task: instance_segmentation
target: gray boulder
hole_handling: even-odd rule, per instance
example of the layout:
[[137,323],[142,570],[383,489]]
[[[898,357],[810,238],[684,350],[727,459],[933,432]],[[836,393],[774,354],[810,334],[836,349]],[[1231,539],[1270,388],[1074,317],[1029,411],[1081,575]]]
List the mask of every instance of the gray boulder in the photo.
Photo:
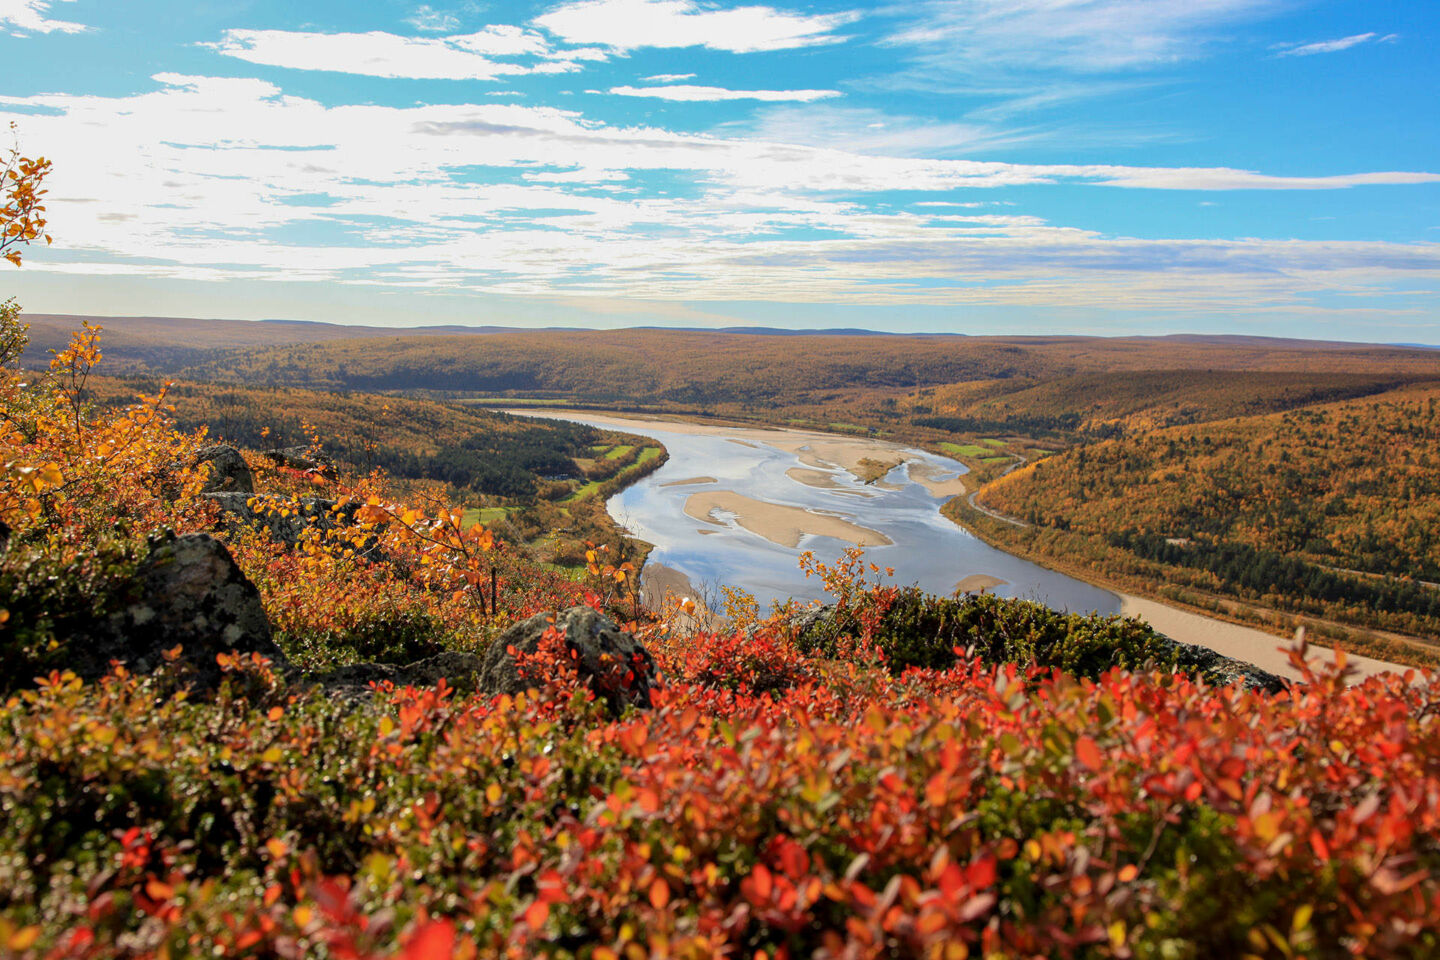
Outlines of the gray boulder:
[[244,458],[236,448],[224,444],[207,446],[196,452],[195,465],[207,465],[207,476],[201,489],[201,493],[231,492],[249,494],[254,492],[253,474]]
[[491,693],[515,693],[537,686],[544,678],[523,675],[511,650],[520,653],[534,653],[547,629],[552,626],[561,631],[580,675],[588,679],[593,691],[617,713],[627,705],[647,708],[651,706],[651,688],[658,685],[658,670],[651,655],[633,635],[619,629],[613,621],[588,606],[576,606],[563,611],[539,614],[511,626],[494,641],[486,652],[478,682],[479,689]]
[[288,669],[288,660],[274,642],[258,590],[238,567],[224,545],[207,534],[171,535],[153,543],[150,555],[143,560],[123,593],[126,600],[90,641],[74,644],[79,660],[75,667],[77,674],[95,676],[109,671],[111,661],[120,661],[135,673],[150,673],[164,662],[166,650],[181,647],[181,659],[193,669],[192,677],[201,687],[215,685],[221,674],[215,655],[222,653],[258,653],[270,659],[279,670]]

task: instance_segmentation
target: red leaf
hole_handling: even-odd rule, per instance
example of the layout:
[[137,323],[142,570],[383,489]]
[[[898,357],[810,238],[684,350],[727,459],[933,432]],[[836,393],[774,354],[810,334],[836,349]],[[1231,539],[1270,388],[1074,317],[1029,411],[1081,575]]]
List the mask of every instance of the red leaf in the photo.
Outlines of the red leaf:
[[456,932],[453,924],[448,919],[428,922],[410,937],[400,955],[400,960],[450,960],[454,952]]

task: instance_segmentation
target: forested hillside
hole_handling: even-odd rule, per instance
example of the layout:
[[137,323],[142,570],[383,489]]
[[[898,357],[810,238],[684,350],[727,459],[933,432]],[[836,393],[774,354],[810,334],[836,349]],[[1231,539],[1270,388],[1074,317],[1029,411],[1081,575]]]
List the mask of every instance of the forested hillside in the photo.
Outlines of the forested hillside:
[[471,396],[549,398],[588,405],[783,419],[788,416],[876,425],[894,424],[899,409],[920,421],[950,417],[979,430],[1076,432],[1081,423],[1097,427],[1120,416],[1162,423],[1283,409],[1307,402],[1358,395],[1408,380],[1440,377],[1440,355],[1433,351],[1349,344],[1239,339],[806,335],[786,337],[744,333],[646,329],[606,331],[503,331],[486,334],[333,337],[335,328],[325,327],[304,342],[289,342],[278,324],[273,346],[256,345],[254,329],[235,331],[222,323],[211,336],[203,323],[182,336],[188,357],[154,353],[154,324],[116,320],[106,326],[111,370],[231,383],[365,391],[428,391]]
[[988,485],[980,502],[1042,528],[1057,530],[1102,542],[1112,549],[1174,567],[1202,572],[1218,591],[1301,609],[1310,601],[1354,621],[1440,636],[1440,591],[1416,581],[1440,581],[1440,385],[1422,385],[1367,398],[1313,406],[1282,413],[1157,430],[1078,447],[1023,468]]
[[664,463],[664,448],[650,440],[559,421],[507,415],[475,406],[404,397],[188,382],[165,384],[160,378],[88,378],[84,395],[111,409],[132,403],[137,395],[156,395],[164,388],[167,407],[180,430],[207,430],[209,437],[246,448],[257,469],[274,469],[274,463],[258,452],[279,448],[304,447],[350,473],[384,472],[391,486],[413,496],[439,496],[462,506],[470,517],[501,526],[515,542],[533,549],[535,556],[571,567],[582,565],[588,543],[605,544],[628,554],[643,554],[644,547],[629,546],[604,509],[605,497]]

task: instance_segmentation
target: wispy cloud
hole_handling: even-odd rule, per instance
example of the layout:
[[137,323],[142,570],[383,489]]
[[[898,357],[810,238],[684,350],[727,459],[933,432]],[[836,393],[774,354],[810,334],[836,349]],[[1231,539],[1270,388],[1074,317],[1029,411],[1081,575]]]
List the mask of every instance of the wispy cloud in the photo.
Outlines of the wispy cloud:
[[50,19],[48,15],[55,2],[70,2],[70,0],[0,0],[0,24],[4,24],[13,30],[23,32],[48,33],[54,32],[75,33],[84,31],[88,28],[83,24],[61,20]]
[[1369,32],[1332,40],[1304,43],[1287,43],[1274,45],[1272,49],[1277,50],[1276,57],[1308,56],[1342,51],[1357,46],[1369,43],[1393,43],[1399,39],[1398,34],[1387,34],[1382,36],[1374,32]]
[[610,88],[608,92],[613,95],[662,99],[674,101],[693,102],[749,100],[772,102],[790,101],[809,102],[842,96],[841,91],[820,89],[806,90],[738,90],[709,86],[680,85],[646,87],[620,86]]
[[557,6],[532,22],[572,44],[594,44],[616,49],[704,47],[738,53],[791,49],[839,42],[845,39],[833,31],[860,18],[858,13],[807,15],[783,11],[767,6],[742,6],[725,9],[701,4],[692,0],[582,0]]
[[436,10],[428,5],[421,5],[415,11],[405,22],[423,32],[432,32],[441,33],[455,31],[459,26],[460,20],[452,13]]
[[[553,51],[543,36],[516,26],[493,25],[475,33],[432,38],[410,37],[379,31],[363,33],[320,33],[274,30],[227,29],[219,41],[202,44],[224,55],[262,65],[295,69],[329,71],[389,78],[464,80],[487,80],[531,73],[554,73],[578,69],[577,60],[603,58],[603,50]],[[540,57],[548,62],[529,65],[499,61],[495,57],[528,57]]]
[[694,73],[686,73],[684,74],[658,74],[641,78],[642,82],[663,83],[673,83],[694,78],[698,75]]
[[915,47],[928,57],[952,56],[947,70],[983,72],[996,67],[1092,74],[1152,67],[1200,56],[1223,28],[1269,14],[1280,6],[1280,0],[926,0],[894,10],[907,22],[886,41],[893,45]]

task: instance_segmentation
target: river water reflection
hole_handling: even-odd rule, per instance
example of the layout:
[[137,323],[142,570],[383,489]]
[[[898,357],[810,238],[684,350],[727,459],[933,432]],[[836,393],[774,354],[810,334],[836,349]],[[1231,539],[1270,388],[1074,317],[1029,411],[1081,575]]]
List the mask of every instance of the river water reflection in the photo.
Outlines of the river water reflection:
[[[827,470],[832,488],[806,485],[787,473],[794,471],[815,481],[816,453],[795,447],[797,438],[834,441],[842,438],[793,432],[726,428],[618,418],[515,410],[509,412],[550,417],[657,438],[669,450],[669,461],[660,469],[608,500],[609,513],[633,535],[656,546],[649,559],[684,574],[703,596],[715,597],[721,584],[749,590],[766,610],[771,600],[824,598],[818,578],[806,578],[796,562],[801,551],[812,550],[822,561],[831,562],[851,544],[831,536],[806,535],[794,549],[739,526],[734,515],[714,510],[706,522],[687,514],[684,507],[693,494],[726,490],[756,500],[839,515],[890,538],[892,545],[867,547],[866,558],[883,567],[894,567],[896,584],[916,584],[930,592],[949,594],[967,577],[991,577],[1005,582],[990,589],[998,595],[1037,600],[1057,609],[1110,614],[1120,610],[1116,595],[1009,555],[990,546],[939,514],[944,500],[911,477],[942,478],[966,471],[962,463],[925,452],[872,441],[877,460],[909,455],[913,460],[892,470],[881,483],[866,485],[838,466]],[[676,485],[698,476],[707,482]]]

